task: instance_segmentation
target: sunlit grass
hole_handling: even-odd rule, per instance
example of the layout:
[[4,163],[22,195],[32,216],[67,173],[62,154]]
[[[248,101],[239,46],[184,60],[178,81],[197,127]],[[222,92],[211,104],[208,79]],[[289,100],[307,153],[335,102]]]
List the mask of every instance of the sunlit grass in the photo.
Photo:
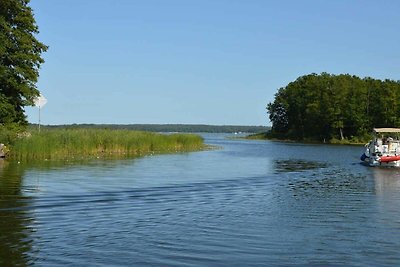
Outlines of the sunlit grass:
[[11,145],[9,157],[20,161],[41,160],[75,159],[89,157],[132,157],[155,153],[166,153],[192,151],[203,149],[204,145],[202,137],[190,134],[160,134],[156,133],[126,130],[96,129],[45,129],[39,133],[34,131],[30,136],[19,138]]

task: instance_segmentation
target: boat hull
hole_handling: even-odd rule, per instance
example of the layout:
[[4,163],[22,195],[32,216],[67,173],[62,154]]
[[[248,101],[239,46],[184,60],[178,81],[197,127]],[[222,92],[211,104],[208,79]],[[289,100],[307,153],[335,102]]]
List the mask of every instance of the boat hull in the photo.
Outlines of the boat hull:
[[367,157],[363,156],[361,157],[365,159],[361,160],[370,166],[377,167],[400,167],[400,156],[393,156],[373,157]]

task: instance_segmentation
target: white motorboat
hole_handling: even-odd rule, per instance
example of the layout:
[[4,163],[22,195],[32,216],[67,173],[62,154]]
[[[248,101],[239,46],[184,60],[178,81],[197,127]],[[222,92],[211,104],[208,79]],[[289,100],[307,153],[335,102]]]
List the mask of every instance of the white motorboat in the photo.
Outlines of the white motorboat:
[[374,128],[373,133],[374,138],[370,142],[365,145],[365,152],[361,155],[361,160],[371,166],[400,167],[400,128]]

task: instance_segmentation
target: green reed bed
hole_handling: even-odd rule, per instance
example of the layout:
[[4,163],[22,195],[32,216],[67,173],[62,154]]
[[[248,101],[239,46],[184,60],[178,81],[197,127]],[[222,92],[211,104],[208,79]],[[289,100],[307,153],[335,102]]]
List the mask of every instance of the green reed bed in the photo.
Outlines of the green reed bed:
[[156,133],[126,130],[96,129],[46,129],[39,133],[33,133],[29,136],[19,138],[11,145],[9,157],[20,161],[37,160],[79,159],[91,157],[132,157],[155,153],[163,153],[182,152],[200,150],[204,147],[203,139],[199,136],[190,134],[160,134]]

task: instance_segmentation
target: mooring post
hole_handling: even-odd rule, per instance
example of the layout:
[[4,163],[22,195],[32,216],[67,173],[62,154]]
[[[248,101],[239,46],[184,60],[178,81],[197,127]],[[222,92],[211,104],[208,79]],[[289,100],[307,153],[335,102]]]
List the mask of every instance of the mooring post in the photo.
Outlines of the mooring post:
[[40,134],[40,123],[41,125],[40,117],[41,113],[40,115],[41,111],[40,113],[41,109],[39,105],[38,111],[39,109],[39,114],[38,127],[38,131]]

